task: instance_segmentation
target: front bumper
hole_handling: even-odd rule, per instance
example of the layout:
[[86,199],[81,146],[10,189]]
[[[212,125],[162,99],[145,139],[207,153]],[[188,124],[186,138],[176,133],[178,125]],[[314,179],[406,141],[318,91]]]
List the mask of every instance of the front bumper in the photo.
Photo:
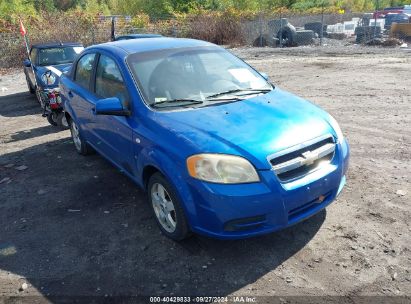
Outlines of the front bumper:
[[226,239],[235,239],[251,237],[283,229],[311,217],[326,207],[339,195],[345,184],[349,158],[349,145],[344,139],[338,146],[334,159],[329,165],[299,179],[288,183],[280,183],[272,170],[263,170],[259,171],[261,181],[257,183],[234,185],[227,185],[207,183],[198,180],[190,179],[189,188],[195,211],[190,213],[189,220],[192,230],[196,233],[215,238]]

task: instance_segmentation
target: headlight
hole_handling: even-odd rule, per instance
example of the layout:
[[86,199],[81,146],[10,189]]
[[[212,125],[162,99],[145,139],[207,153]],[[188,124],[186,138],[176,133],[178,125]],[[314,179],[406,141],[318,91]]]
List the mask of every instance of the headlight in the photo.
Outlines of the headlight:
[[193,177],[205,181],[217,183],[232,184],[245,183],[258,182],[259,178],[255,169],[249,161],[241,157],[232,155],[216,154],[200,154],[192,156],[187,159],[187,166],[189,174]]
[[342,141],[344,137],[341,129],[339,125],[335,119],[330,114],[329,117],[329,122],[331,126],[334,130],[337,136],[337,140],[340,142]]
[[54,74],[50,72],[45,72],[41,77],[42,82],[46,85],[52,85],[56,82],[56,78]]

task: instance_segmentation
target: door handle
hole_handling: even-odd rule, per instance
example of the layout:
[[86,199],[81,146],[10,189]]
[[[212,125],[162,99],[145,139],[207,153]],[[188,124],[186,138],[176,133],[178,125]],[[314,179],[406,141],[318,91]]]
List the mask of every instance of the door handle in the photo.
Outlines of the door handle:
[[73,93],[70,91],[69,90],[68,95],[70,98],[74,97]]

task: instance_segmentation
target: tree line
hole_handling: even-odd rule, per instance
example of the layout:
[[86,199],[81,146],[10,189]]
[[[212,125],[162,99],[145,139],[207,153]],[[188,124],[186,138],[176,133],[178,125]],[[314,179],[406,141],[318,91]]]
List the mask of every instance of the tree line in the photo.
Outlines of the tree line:
[[369,11],[390,6],[397,6],[407,4],[410,0],[0,0],[0,19],[7,20],[18,17],[25,16],[35,17],[46,12],[64,12],[72,10],[79,10],[90,13],[99,13],[109,15],[114,15],[118,14],[127,15],[145,14],[153,18],[164,18],[172,16],[176,14],[198,14],[202,12],[231,10],[241,12],[246,12],[275,11],[281,8],[288,10],[300,12],[309,12],[317,8],[332,7],[336,9],[341,9],[348,12],[352,11],[356,12]]

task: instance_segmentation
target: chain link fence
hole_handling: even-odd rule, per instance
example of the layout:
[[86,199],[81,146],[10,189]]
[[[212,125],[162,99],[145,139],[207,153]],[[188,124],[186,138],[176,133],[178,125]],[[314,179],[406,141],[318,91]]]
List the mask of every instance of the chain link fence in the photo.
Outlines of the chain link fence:
[[351,38],[354,34],[353,30],[350,26],[357,23],[360,18],[361,14],[329,14],[309,15],[305,16],[289,14],[276,14],[278,15],[262,16],[256,20],[243,23],[243,31],[245,35],[246,44],[256,46],[285,47],[291,47],[309,45],[322,45],[327,44],[326,39],[342,40]]
[[[36,29],[28,29],[30,44],[60,41],[62,42],[77,41],[87,46],[112,40],[113,30],[116,36],[135,33],[151,33],[174,37],[185,37],[205,40],[222,45],[244,45],[260,47],[290,47],[307,46],[318,47],[330,45],[346,46],[351,44],[368,45],[375,45],[380,44],[395,45],[403,42],[391,37],[408,40],[411,33],[407,35],[407,30],[391,33],[391,24],[386,24],[386,19],[382,18],[376,13],[365,14],[357,13],[304,15],[287,13],[267,14],[260,13],[252,18],[232,18],[224,16],[217,18],[211,15],[202,15],[181,19],[174,18],[139,21],[126,16],[98,16],[91,20],[64,18],[49,19],[45,26],[37,25]],[[16,25],[16,31],[11,33],[0,33],[0,68],[18,67],[26,55],[24,41],[20,35]]]

